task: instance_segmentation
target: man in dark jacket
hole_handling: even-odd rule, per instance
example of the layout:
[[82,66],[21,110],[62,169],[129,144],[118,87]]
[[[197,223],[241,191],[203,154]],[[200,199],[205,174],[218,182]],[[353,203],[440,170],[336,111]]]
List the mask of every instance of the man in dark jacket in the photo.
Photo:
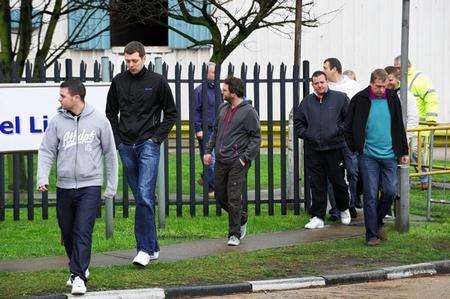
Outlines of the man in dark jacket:
[[[345,135],[348,146],[351,151],[358,154],[359,169],[363,184],[363,195],[364,201],[363,206],[366,231],[366,243],[370,246],[374,246],[387,239],[386,234],[382,227],[384,218],[395,197],[397,188],[397,162],[398,158],[402,163],[408,164],[408,148],[406,134],[403,122],[401,106],[399,99],[395,91],[386,89],[388,73],[381,69],[377,69],[371,73],[370,86],[356,94],[350,103],[345,123]],[[379,202],[378,198],[380,187],[383,195]]]
[[244,90],[244,83],[239,79],[234,77],[230,77],[225,80],[222,88],[223,98],[226,102],[220,105],[212,136],[205,151],[204,162],[207,166],[211,163],[212,157],[211,153],[214,149],[216,154],[215,177],[215,192],[216,198],[224,209],[229,215],[229,223],[228,246],[235,246],[240,245],[240,240],[246,235],[247,216],[242,206],[242,198],[241,191],[245,176],[250,166],[250,162],[255,159],[259,151],[261,138],[259,118],[255,109],[251,106],[251,102],[247,100],[243,102]]
[[337,207],[340,212],[341,222],[347,226],[351,221],[349,210],[349,199],[348,188],[344,178],[344,159],[342,150],[345,146],[343,127],[348,101],[348,97],[342,92],[335,91],[328,89],[328,82],[325,73],[321,71],[315,71],[312,76],[313,93],[304,98],[296,110],[294,116],[294,125],[300,138],[305,140],[305,160],[307,160],[307,168],[311,183],[312,199],[312,205],[309,211],[312,217],[309,223],[304,226],[310,229],[323,228],[327,205],[326,192],[326,178],[328,177],[332,185]]
[[[163,76],[148,70],[144,65],[145,59],[145,49],[141,43],[134,41],[125,46],[124,52],[125,60],[129,69],[117,75],[112,81],[108,95],[106,107],[106,115],[110,122],[113,130],[117,147],[125,169],[128,183],[132,190],[136,202],[135,219],[135,235],[137,243],[137,254],[133,261],[134,264],[145,266],[152,260],[159,258],[159,248],[157,240],[154,213],[154,197],[160,153],[160,145],[167,137],[176,119],[177,111],[169,85]],[[165,113],[161,122],[161,112]]]
[[[217,104],[216,101],[216,89],[214,85],[215,71],[215,63],[209,63],[207,67],[207,82],[196,87],[194,91],[194,126],[195,132],[199,145],[200,156],[203,164],[203,158],[206,146],[210,138],[212,133],[216,115],[216,107],[222,103],[221,98]],[[205,167],[205,175],[201,174],[200,183],[203,184],[207,184],[209,197],[214,197],[214,171],[215,157],[213,151],[212,156],[212,160],[211,164]]]

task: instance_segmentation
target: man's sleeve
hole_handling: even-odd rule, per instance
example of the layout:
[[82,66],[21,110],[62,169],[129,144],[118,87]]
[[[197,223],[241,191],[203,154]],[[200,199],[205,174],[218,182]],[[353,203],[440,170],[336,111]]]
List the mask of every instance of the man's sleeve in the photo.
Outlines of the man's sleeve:
[[353,123],[354,113],[356,102],[355,98],[352,98],[349,105],[347,109],[347,111],[344,124],[344,134],[347,145],[351,152],[355,152],[354,140],[353,133]]
[[202,104],[201,89],[201,85],[194,90],[194,128],[196,133],[200,131],[202,131]]
[[257,113],[254,109],[251,109],[246,118],[245,121],[246,128],[249,140],[249,143],[246,150],[241,158],[244,162],[248,162],[254,160],[259,152],[260,148],[261,140],[260,124],[259,117]]
[[120,142],[119,127],[119,121],[118,117],[119,111],[119,105],[116,92],[116,84],[114,79],[113,79],[108,92],[105,112],[106,116],[110,123],[112,129],[115,142],[115,146],[118,147],[121,141]]
[[307,139],[306,133],[308,126],[306,117],[304,111],[304,104],[305,100],[302,100],[299,105],[295,108],[294,113],[294,126],[296,130],[297,136],[297,138],[306,139]]
[[49,184],[49,176],[52,165],[57,157],[58,147],[59,141],[57,135],[54,119],[49,124],[49,125],[45,133],[38,152],[37,182],[38,186],[43,186]]
[[106,119],[104,123],[101,130],[101,142],[102,152],[104,156],[105,165],[106,173],[106,187],[104,197],[109,198],[113,198],[116,193],[117,189],[118,181],[118,162],[117,155],[113,133],[112,129],[108,121]]
[[415,80],[414,84],[414,93],[424,101],[426,109],[425,121],[430,122],[437,122],[438,120],[439,100],[438,95],[436,91],[433,87],[431,80],[423,74],[422,74]]
[[155,132],[153,137],[157,139],[158,143],[162,143],[167,137],[172,128],[176,121],[177,117],[177,110],[171,90],[169,85],[167,81],[162,77],[160,92],[160,96],[163,114],[163,120]]

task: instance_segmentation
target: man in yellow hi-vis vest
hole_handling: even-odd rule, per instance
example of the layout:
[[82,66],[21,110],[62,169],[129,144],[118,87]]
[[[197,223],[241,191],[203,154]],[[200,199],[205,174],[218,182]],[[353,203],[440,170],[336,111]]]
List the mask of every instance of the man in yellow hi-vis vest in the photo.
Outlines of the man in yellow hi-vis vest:
[[[408,76],[407,74],[408,89],[416,98],[420,124],[419,128],[424,128],[437,123],[439,104],[439,100],[437,92],[433,87],[432,82],[429,77],[422,73],[415,71],[409,60],[408,61]],[[429,131],[425,131],[420,134],[422,141],[422,147],[419,149],[422,153],[422,164],[425,165],[428,163],[428,157]],[[421,180],[422,188],[428,188],[428,176],[421,176]],[[399,56],[394,59],[394,66],[401,67],[401,56]],[[417,159],[417,154],[413,153],[413,161]],[[422,172],[426,171],[426,168],[422,167]]]

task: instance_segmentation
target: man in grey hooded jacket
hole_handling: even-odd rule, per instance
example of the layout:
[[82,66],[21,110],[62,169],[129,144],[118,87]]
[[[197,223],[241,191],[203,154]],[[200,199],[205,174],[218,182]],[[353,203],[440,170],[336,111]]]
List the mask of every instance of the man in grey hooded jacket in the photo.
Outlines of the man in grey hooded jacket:
[[67,255],[69,259],[70,275],[67,285],[72,286],[72,294],[83,294],[87,291],[85,283],[89,275],[88,269],[90,261],[93,229],[97,213],[101,200],[101,189],[103,182],[103,156],[105,160],[107,182],[104,197],[111,198],[115,195],[117,187],[117,157],[113,133],[109,122],[106,117],[84,102],[86,91],[82,82],[77,79],[69,79],[60,85],[60,100],[61,105],[56,116],[51,120],[43,138],[38,154],[38,172],[37,179],[39,191],[44,192],[48,190],[50,170],[55,159],[57,164],[57,199],[57,217]]

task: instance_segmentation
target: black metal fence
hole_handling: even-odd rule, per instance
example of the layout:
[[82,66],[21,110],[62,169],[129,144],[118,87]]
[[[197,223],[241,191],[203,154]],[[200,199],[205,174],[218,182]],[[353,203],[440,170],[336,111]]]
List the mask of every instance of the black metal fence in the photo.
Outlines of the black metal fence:
[[[300,98],[300,83],[302,83],[303,97],[309,93],[309,61],[303,61],[301,77],[300,67],[296,65],[292,67],[292,74],[287,75],[287,65],[281,64],[278,78],[274,78],[274,68],[272,64],[267,65],[265,76],[261,76],[261,67],[257,63],[253,67],[253,76],[248,79],[248,66],[243,63],[239,74],[234,74],[235,67],[230,63],[227,68],[227,75],[236,75],[244,81],[246,88],[252,85],[253,93],[246,96],[252,99],[255,109],[260,113],[260,106],[265,100],[267,107],[267,169],[261,169],[261,162],[259,153],[247,177],[254,176],[254,197],[249,199],[247,180],[243,187],[243,195],[244,209],[247,210],[249,204],[254,204],[255,216],[262,213],[262,207],[266,204],[268,215],[275,215],[275,205],[281,204],[281,215],[287,214],[288,204],[292,205],[294,214],[300,214],[300,203],[305,201],[305,207],[309,207],[309,198],[300,199],[298,147],[298,139],[294,137],[294,190],[292,198],[288,198],[287,181],[287,125],[286,112],[292,108],[287,106],[287,89],[292,88],[293,107],[298,106]],[[176,104],[180,110],[183,100],[189,100],[189,170],[187,174],[182,171],[182,121],[180,112],[175,125],[175,154],[176,194],[169,194],[169,149],[168,142],[164,143],[162,150],[164,156],[166,212],[168,217],[170,210],[168,205],[176,205],[176,217],[183,216],[183,206],[189,205],[190,216],[196,216],[196,205],[202,205],[203,216],[209,216],[210,205],[215,205],[215,215],[221,215],[220,205],[209,198],[206,184],[204,185],[202,199],[196,198],[195,159],[199,159],[195,146],[195,135],[193,122],[194,108],[194,89],[196,84],[206,84],[207,67],[205,63],[200,71],[201,79],[195,79],[196,71],[194,65],[189,63],[187,78],[182,78],[182,66],[177,63],[174,68],[174,77],[169,76],[169,67],[165,62],[162,66],[162,73],[174,87],[173,91]],[[26,208],[28,220],[33,220],[35,209],[42,208],[42,219],[48,219],[49,206],[55,205],[54,201],[49,202],[49,195],[46,191],[36,198],[34,178],[36,170],[33,165],[37,157],[36,152],[17,152],[13,153],[0,153],[0,221],[5,220],[6,209],[13,209],[13,220],[20,220],[20,209]],[[17,64],[12,64],[9,76],[5,75],[4,69],[0,63],[0,83],[39,82],[57,82],[74,77],[71,59],[65,59],[65,76],[61,77],[61,64],[55,63],[53,67],[53,77],[47,77],[44,69],[40,70],[38,78],[32,78],[32,64],[28,61],[25,66],[25,78],[19,78]],[[123,217],[128,217],[130,205],[133,201],[130,196],[125,174],[123,172],[122,193],[116,195],[114,207],[121,206]],[[274,105],[279,105],[280,113],[280,165],[274,165],[274,126],[273,111]],[[87,65],[82,60],[78,77],[83,81],[101,82],[101,64],[96,61],[93,67],[93,77],[87,77]],[[221,97],[220,83],[224,80],[221,76],[221,66],[217,64],[215,77],[216,99],[216,109],[220,103]],[[274,166],[280,167],[280,187],[278,199],[274,191]],[[261,174],[267,170],[267,190],[264,190],[265,196],[261,196]],[[183,198],[183,178],[189,175],[189,198]],[[5,159],[9,159],[12,165],[12,171],[8,177],[12,183],[8,187],[5,182],[8,170],[5,166]],[[181,90],[187,86],[189,99],[182,99]],[[112,78],[114,73],[114,65],[109,63],[109,77]],[[266,89],[266,99],[260,96],[262,88]],[[203,88],[203,101],[206,101],[206,88]],[[153,71],[155,67],[151,62],[147,67]],[[280,94],[274,97],[274,85]],[[125,70],[125,64],[121,63],[121,71]],[[307,187],[307,177],[304,182]],[[307,189],[305,194],[309,194]]]

